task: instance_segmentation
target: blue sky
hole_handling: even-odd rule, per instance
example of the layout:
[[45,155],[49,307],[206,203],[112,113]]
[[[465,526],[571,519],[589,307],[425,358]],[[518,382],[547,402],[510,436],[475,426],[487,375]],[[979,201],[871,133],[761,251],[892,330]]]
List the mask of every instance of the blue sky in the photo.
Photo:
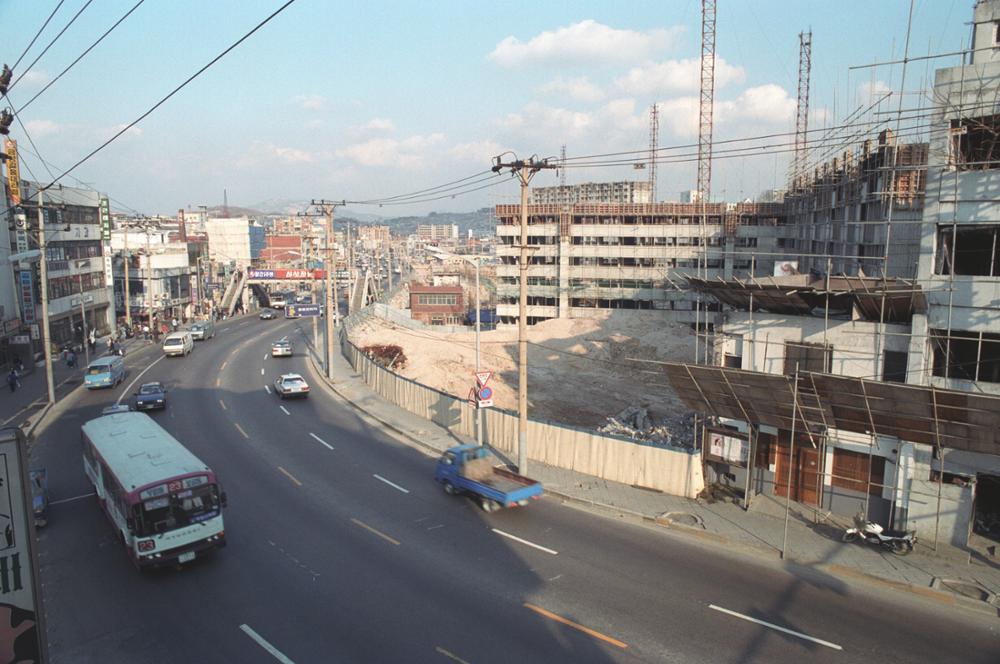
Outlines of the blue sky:
[[[372,199],[428,188],[488,169],[492,155],[510,149],[520,156],[556,156],[564,143],[569,157],[645,148],[649,143],[648,108],[661,103],[661,147],[696,142],[701,3],[696,0],[592,2],[351,2],[299,0],[129,132],[72,174],[129,207],[148,214],[171,213],[182,207],[221,204],[224,188],[232,205],[249,205],[272,199]],[[715,137],[724,139],[794,130],[799,31],[813,29],[811,127],[831,125],[869,98],[869,90],[899,90],[900,67],[850,71],[848,67],[901,57],[910,2],[718,0]],[[43,158],[67,168],[136,117],[279,6],[280,0],[149,0],[20,115]],[[9,93],[16,108],[25,103],[133,5],[135,0],[96,0]],[[972,0],[922,0],[915,3],[910,55],[951,52],[967,46]],[[713,173],[714,196],[736,201],[784,182],[786,155],[717,160]],[[0,0],[0,23],[6,27],[0,59],[13,65],[58,0]],[[467,210],[517,199],[516,185],[508,183],[453,199],[366,210],[385,215]],[[659,167],[658,192],[666,200],[695,185],[696,165],[692,162]],[[86,0],[67,0],[14,74],[19,76]],[[645,178],[645,172],[623,168],[568,170],[567,181]],[[911,64],[907,77],[907,92],[924,89],[935,67],[956,65],[955,57]],[[50,179],[16,122],[11,134],[22,145],[24,178]],[[535,185],[556,184],[555,174],[538,174]],[[905,96],[907,107],[922,96]]]

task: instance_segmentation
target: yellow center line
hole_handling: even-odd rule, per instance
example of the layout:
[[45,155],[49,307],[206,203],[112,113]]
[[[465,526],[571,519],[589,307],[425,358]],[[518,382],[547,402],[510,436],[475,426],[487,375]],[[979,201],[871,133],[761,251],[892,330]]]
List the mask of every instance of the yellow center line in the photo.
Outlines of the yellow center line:
[[523,606],[543,616],[578,630],[591,636],[616,646],[623,649],[627,648],[628,644],[600,633],[542,608],[529,603],[524,603]]
[[278,470],[282,473],[298,486],[302,486],[302,482],[295,478],[292,474],[282,467],[278,465]]
[[227,410],[227,408],[223,400],[220,399],[219,402],[220,406],[223,410]]
[[352,517],[351,521],[357,525],[365,529],[397,546],[401,545],[399,541],[383,533],[359,520]]
[[227,362],[228,361],[224,361],[221,365],[220,368],[220,372],[224,370],[226,366]]
[[238,423],[234,423],[235,428],[239,431],[239,433],[245,437],[247,439],[251,438],[249,436]]

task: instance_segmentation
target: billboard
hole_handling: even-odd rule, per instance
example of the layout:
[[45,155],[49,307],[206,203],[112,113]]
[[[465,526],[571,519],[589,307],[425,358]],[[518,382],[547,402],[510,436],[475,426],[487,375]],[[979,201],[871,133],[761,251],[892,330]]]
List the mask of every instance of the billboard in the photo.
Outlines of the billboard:
[[300,280],[325,279],[325,271],[321,269],[252,269],[248,269],[248,278],[252,280]]
[[4,144],[5,152],[8,157],[7,164],[8,185],[10,192],[10,198],[14,206],[20,205],[21,201],[19,166],[16,141],[10,139],[6,139]]

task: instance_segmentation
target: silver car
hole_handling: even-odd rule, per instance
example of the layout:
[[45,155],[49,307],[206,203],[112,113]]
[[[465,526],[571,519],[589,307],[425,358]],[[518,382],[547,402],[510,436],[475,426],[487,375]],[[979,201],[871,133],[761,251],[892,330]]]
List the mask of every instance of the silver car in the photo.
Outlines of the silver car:
[[271,349],[271,357],[290,357],[293,355],[293,351],[291,342],[286,340],[280,340],[273,343]]
[[283,399],[290,397],[300,397],[304,398],[308,396],[310,389],[305,380],[299,374],[284,374],[275,380],[274,385],[275,390],[279,397]]

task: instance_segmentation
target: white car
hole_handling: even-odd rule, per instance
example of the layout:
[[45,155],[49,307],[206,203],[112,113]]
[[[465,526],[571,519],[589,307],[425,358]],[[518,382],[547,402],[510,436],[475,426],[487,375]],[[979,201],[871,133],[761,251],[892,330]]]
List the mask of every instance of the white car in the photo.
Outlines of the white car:
[[293,355],[293,351],[291,342],[284,340],[273,342],[271,349],[271,357],[290,357]]
[[296,396],[304,398],[308,396],[310,389],[305,380],[299,374],[284,374],[275,380],[274,387],[277,394],[283,399]]

